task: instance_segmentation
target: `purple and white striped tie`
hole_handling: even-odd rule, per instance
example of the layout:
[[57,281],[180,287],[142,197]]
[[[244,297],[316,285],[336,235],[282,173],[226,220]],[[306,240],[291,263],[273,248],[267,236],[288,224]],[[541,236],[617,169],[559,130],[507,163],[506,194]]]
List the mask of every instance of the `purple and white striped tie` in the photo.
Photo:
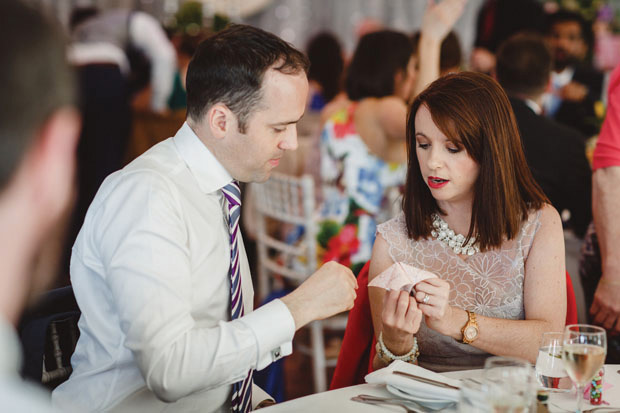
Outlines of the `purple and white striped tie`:
[[[238,182],[234,181],[222,188],[222,192],[227,200],[227,206],[230,237],[231,262],[229,271],[231,284],[231,320],[244,316],[244,311],[239,260],[239,251],[238,244],[240,239],[239,232],[239,225],[241,201],[241,194]],[[251,369],[245,379],[233,384],[233,389],[231,407],[233,412],[249,412],[251,405],[252,384],[253,370]]]

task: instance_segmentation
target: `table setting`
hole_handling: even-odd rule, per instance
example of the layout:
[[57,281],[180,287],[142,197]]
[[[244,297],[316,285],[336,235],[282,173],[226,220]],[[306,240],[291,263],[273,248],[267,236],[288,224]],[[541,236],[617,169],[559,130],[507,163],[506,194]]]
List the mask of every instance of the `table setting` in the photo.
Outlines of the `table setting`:
[[295,411],[300,412],[333,411],[340,413],[353,412],[446,412],[491,413],[559,412],[601,413],[620,412],[620,365],[603,365],[606,352],[605,331],[595,326],[579,324],[566,326],[565,332],[545,333],[542,338],[539,354],[535,365],[516,358],[496,356],[489,357],[482,369],[437,373],[414,364],[396,360],[386,367],[365,375],[366,383],[303,397],[269,407],[267,413]]

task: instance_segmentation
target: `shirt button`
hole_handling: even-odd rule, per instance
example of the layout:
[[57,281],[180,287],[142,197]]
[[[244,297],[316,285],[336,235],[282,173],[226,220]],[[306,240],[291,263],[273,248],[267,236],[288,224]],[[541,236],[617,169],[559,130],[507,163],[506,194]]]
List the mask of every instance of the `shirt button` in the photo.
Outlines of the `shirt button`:
[[273,350],[272,351],[272,355],[275,361],[281,357],[281,353],[280,348],[278,348]]

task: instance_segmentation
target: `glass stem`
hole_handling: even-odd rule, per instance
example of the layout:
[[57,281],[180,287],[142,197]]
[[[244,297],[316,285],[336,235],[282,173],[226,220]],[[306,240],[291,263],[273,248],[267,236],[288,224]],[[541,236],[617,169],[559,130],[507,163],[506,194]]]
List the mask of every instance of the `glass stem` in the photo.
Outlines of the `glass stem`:
[[585,386],[576,386],[577,388],[577,406],[576,413],[582,413],[583,397],[584,390]]

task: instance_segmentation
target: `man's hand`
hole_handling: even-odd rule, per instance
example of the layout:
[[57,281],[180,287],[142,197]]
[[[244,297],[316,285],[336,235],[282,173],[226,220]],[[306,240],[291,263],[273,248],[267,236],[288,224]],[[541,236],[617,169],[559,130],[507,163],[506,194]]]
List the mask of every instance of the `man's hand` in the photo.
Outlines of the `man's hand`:
[[616,333],[620,333],[620,280],[610,280],[604,277],[600,280],[595,292],[593,302],[589,312],[593,316],[594,324],[601,326]]
[[563,87],[560,91],[560,96],[562,100],[570,101],[575,102],[581,102],[587,95],[588,91],[587,87],[579,83],[572,81]]
[[335,262],[327,262],[294,291],[281,299],[288,307],[295,321],[296,329],[300,328],[312,321],[326,318],[351,309],[356,297],[357,281],[350,269]]

